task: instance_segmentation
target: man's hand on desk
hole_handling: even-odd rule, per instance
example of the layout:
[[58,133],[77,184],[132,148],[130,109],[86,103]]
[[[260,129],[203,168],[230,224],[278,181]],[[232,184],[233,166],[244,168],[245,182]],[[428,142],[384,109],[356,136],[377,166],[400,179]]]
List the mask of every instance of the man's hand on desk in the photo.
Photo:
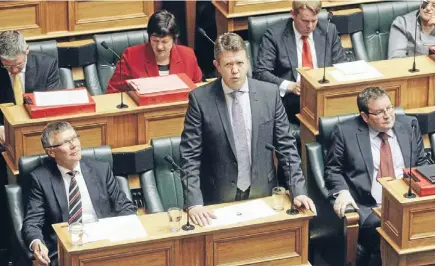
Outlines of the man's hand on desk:
[[202,227],[210,224],[210,220],[212,219],[216,219],[216,216],[209,210],[206,207],[202,206],[196,206],[189,209],[189,216],[193,223]]
[[294,204],[296,207],[300,207],[303,206],[307,209],[312,211],[316,216],[317,214],[316,208],[313,202],[308,196],[304,195],[300,195],[294,198]]
[[39,265],[45,265],[43,266],[49,265],[50,261],[48,254],[48,250],[46,246],[39,240],[35,240],[33,244],[32,245],[33,254],[36,261]]
[[359,209],[353,198],[348,190],[341,190],[338,195],[334,203],[334,205],[333,207],[335,212],[339,218],[340,218],[344,217],[346,206],[347,208],[347,205],[351,204],[356,210]]
[[5,135],[4,126],[0,126],[0,144],[1,144],[3,145],[5,141]]

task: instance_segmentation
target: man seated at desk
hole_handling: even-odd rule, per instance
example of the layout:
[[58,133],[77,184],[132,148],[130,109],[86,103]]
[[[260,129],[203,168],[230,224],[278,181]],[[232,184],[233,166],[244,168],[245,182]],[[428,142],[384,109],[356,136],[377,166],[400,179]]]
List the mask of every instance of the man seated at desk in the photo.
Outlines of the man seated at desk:
[[66,222],[70,223],[91,221],[101,218],[123,215],[136,214],[136,207],[127,199],[125,194],[121,191],[108,163],[81,159],[81,146],[79,137],[71,125],[66,122],[55,122],[47,125],[42,134],[41,141],[46,153],[54,160],[37,168],[30,175],[30,191],[23,224],[22,233],[24,240],[34,254],[36,261],[42,265],[58,265],[57,258],[57,237],[51,225],[57,223]]
[[[357,265],[366,265],[372,252],[379,253],[379,236],[375,229],[380,226],[380,220],[371,207],[380,206],[382,198],[382,186],[376,179],[380,177],[390,177],[403,178],[403,168],[409,167],[410,159],[413,167],[426,164],[422,138],[416,118],[403,115],[397,117],[394,112],[394,108],[388,95],[381,87],[370,87],[363,90],[357,97],[357,104],[360,112],[360,116],[336,125],[331,137],[331,146],[327,156],[325,171],[325,180],[329,195],[335,199],[334,210],[339,217],[343,217],[346,206],[350,204],[356,208],[359,214],[360,220],[359,242],[365,250],[359,258]],[[413,144],[412,154],[410,148],[410,140]],[[412,122],[417,125],[413,130]]]
[[[420,10],[411,12],[402,16],[398,16],[391,25],[389,40],[388,57],[389,59],[409,56],[413,56],[415,52],[415,42],[416,44],[416,55],[423,55],[434,54],[435,50],[435,0],[422,1]],[[418,30],[415,38],[415,31]]]
[[[300,76],[297,72],[297,68],[303,67],[316,68],[324,66],[324,56],[327,67],[337,63],[344,62],[346,59],[345,52],[341,45],[340,39],[338,33],[334,24],[330,24],[326,44],[327,23],[318,23],[318,14],[321,8],[321,0],[314,1],[292,1],[291,19],[279,22],[267,30],[261,42],[257,59],[254,69],[254,78],[276,84],[280,88],[280,92],[289,120],[293,124],[299,124],[298,120],[295,115],[300,112]],[[324,52],[327,45],[326,55]]]
[[[21,32],[8,30],[0,33],[0,85],[0,104],[7,103],[23,104],[23,93],[31,93],[35,91],[39,91],[57,89],[61,89],[61,84],[58,66],[57,59],[45,54],[36,52],[30,52],[27,44]],[[4,144],[4,137],[3,118],[3,113],[0,112],[0,143]]]
[[[316,212],[312,199],[306,196],[305,182],[300,165],[300,159],[295,144],[295,140],[290,133],[289,123],[279,95],[279,91],[276,85],[247,78],[248,58],[246,47],[241,37],[233,33],[225,33],[216,40],[214,52],[215,59],[213,63],[222,77],[208,84],[193,90],[189,96],[189,102],[184,124],[184,129],[181,137],[180,150],[182,168],[189,174],[189,184],[186,202],[192,222],[202,226],[208,224],[211,218],[216,217],[202,205],[214,204],[270,196],[273,187],[277,185],[276,171],[273,161],[273,152],[264,148],[268,144],[274,145],[283,154],[277,154],[279,165],[285,173],[288,189],[292,187],[296,197],[294,203]],[[286,166],[289,161],[290,167]]]
[[138,45],[126,48],[109,82],[106,93],[114,93],[127,90],[127,85],[125,80],[146,77],[150,77],[163,76],[173,74],[185,73],[194,83],[198,83],[202,81],[202,72],[198,65],[194,52],[191,48],[175,44],[179,35],[179,30],[177,26],[175,16],[166,10],[160,10],[153,14],[148,22],[147,31],[149,39],[148,43]]

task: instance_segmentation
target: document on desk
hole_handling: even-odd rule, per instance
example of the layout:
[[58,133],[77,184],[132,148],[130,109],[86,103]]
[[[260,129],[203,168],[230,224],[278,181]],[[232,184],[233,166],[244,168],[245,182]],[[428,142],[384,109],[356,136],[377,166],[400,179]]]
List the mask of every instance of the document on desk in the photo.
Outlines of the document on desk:
[[128,216],[123,216],[107,218],[101,219],[97,222],[86,224],[84,224],[84,231],[83,242],[85,243],[92,242],[100,240],[121,241],[147,237],[147,233],[145,229],[142,225],[139,219],[136,215],[130,215]]
[[86,89],[80,90],[68,90],[52,91],[38,92],[34,92],[35,106],[46,106],[65,105],[69,105],[82,104],[89,103],[88,93]]
[[164,91],[170,91],[183,89],[187,89],[190,87],[177,75],[173,74],[171,75],[154,77],[150,77],[135,79],[127,80],[127,83],[136,90],[139,94],[143,94],[156,93]]
[[274,215],[278,213],[271,208],[264,200],[259,199],[229,206],[221,208],[215,209],[214,212],[217,218],[215,219],[211,219],[211,223],[209,227],[226,225],[239,223],[256,219]]
[[374,67],[369,64],[363,60],[358,60],[360,61],[348,62],[344,63],[334,64],[335,70],[330,70],[329,73],[338,81],[352,81],[382,77],[383,75]]

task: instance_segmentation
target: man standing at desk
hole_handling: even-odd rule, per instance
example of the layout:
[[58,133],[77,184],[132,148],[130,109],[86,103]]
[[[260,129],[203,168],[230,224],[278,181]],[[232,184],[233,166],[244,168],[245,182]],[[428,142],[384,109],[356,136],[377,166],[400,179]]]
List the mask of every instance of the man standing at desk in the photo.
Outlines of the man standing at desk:
[[41,137],[43,148],[53,161],[36,168],[30,175],[30,191],[22,231],[23,237],[25,242],[33,252],[36,261],[42,265],[57,265],[57,240],[56,235],[51,225],[57,223],[66,222],[70,223],[91,221],[99,218],[135,214],[137,208],[127,199],[125,194],[121,191],[108,163],[82,159],[79,136],[68,122],[55,122],[48,125],[44,130]]
[[[300,165],[300,159],[295,144],[295,139],[291,136],[288,120],[279,95],[278,87],[272,84],[247,78],[248,58],[245,45],[241,37],[233,33],[227,33],[218,37],[214,51],[214,64],[222,78],[192,91],[189,96],[189,103],[180,145],[182,167],[189,175],[189,183],[186,207],[190,208],[190,216],[193,222],[202,226],[209,223],[209,219],[215,216],[202,205],[214,204],[269,196],[273,187],[277,185],[276,172],[273,161],[273,153],[264,147],[268,144],[274,145],[283,155],[277,154],[280,166],[284,171],[288,188],[292,187],[296,197],[294,203],[316,212],[312,200],[305,195],[305,182]],[[290,167],[286,166],[289,161]]]
[[[366,249],[360,260],[361,265],[367,265],[365,261],[369,259],[370,254],[379,250],[379,236],[375,229],[380,226],[380,220],[371,208],[381,205],[382,195],[382,185],[375,179],[381,177],[390,177],[403,178],[403,167],[409,167],[411,157],[412,167],[426,164],[422,138],[416,118],[403,115],[397,117],[394,112],[394,108],[388,95],[384,90],[378,87],[368,87],[357,96],[357,104],[360,112],[360,116],[336,125],[331,137],[331,146],[328,153],[326,162],[325,175],[326,186],[331,197],[335,198],[334,209],[338,217],[343,217],[347,205],[352,204],[358,211],[360,219],[359,243]],[[410,140],[413,144],[412,152],[410,148]],[[412,128],[412,123],[416,123],[416,127]]]
[[[300,76],[297,71],[297,68],[304,67],[313,68],[324,67],[324,57],[326,66],[330,66],[335,63],[344,62],[346,59],[345,52],[341,45],[335,25],[331,23],[327,34],[327,23],[318,23],[318,14],[321,9],[321,0],[309,1],[304,0],[300,1],[292,1],[291,19],[277,23],[267,30],[262,39],[254,69],[254,78],[276,84],[280,88],[280,92],[289,120],[293,124],[299,124],[298,119],[294,116],[300,112]],[[327,46],[327,54],[324,54],[325,46]],[[326,34],[328,35],[326,44]]]

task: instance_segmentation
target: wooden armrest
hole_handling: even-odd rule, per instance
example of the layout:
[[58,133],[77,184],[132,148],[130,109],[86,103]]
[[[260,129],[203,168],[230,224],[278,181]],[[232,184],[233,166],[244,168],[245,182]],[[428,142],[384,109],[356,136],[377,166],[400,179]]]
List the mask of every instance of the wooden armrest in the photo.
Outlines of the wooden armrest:
[[372,208],[372,209],[376,215],[380,218],[381,218],[381,206],[377,207]]
[[347,265],[351,265],[353,266],[356,264],[357,254],[357,249],[359,230],[359,214],[356,212],[348,212],[350,213],[345,213],[344,218],[344,230],[345,230],[344,234],[346,246],[346,259]]

